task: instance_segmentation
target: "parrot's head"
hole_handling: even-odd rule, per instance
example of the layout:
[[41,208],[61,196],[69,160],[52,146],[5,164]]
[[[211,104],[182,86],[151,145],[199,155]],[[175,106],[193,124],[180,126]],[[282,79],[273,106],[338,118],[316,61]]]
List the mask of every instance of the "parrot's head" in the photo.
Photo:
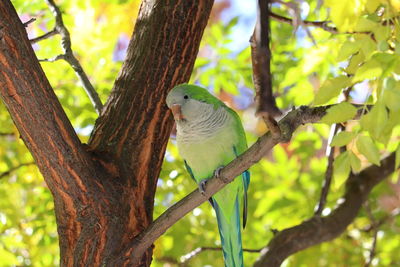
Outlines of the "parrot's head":
[[205,89],[201,87],[194,85],[182,84],[175,87],[171,90],[167,96],[166,101],[167,105],[171,110],[173,114],[175,120],[179,123],[190,122],[194,122],[198,119],[205,113],[210,110],[216,109],[219,100],[212,95]]

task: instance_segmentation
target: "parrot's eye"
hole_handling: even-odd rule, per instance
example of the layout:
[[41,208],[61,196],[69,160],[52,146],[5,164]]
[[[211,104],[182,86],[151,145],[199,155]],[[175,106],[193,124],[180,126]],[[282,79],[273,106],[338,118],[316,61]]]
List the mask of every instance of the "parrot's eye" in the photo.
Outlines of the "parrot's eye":
[[188,95],[184,95],[184,99],[188,99],[190,97]]

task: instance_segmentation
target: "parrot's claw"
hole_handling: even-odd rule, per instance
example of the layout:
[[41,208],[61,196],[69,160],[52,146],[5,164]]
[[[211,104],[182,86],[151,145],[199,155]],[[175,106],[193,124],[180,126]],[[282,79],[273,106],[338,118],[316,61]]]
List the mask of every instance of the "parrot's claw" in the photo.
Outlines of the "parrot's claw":
[[203,195],[205,195],[205,188],[207,181],[207,179],[203,179],[205,180],[201,180],[198,186],[199,188],[200,193]]
[[225,166],[221,166],[219,167],[214,171],[214,175],[216,178],[220,178],[220,175],[221,171],[224,167]]

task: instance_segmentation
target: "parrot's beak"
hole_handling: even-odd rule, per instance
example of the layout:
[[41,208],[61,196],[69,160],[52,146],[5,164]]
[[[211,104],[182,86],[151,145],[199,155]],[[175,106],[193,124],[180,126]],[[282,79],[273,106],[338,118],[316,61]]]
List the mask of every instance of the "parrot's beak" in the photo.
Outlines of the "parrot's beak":
[[171,107],[171,110],[173,114],[175,120],[178,121],[183,120],[184,118],[183,113],[182,115],[181,105],[177,104],[173,104]]

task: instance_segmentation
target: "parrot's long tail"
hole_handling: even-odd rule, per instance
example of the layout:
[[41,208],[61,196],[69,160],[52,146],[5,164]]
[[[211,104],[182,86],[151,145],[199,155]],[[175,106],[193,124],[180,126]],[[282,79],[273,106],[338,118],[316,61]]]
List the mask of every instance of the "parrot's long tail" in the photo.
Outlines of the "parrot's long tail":
[[216,213],[221,240],[223,252],[224,257],[225,267],[243,267],[243,256],[241,234],[239,203],[238,198],[236,198],[234,210],[231,216],[227,218],[224,214],[216,201],[214,201],[213,205]]

